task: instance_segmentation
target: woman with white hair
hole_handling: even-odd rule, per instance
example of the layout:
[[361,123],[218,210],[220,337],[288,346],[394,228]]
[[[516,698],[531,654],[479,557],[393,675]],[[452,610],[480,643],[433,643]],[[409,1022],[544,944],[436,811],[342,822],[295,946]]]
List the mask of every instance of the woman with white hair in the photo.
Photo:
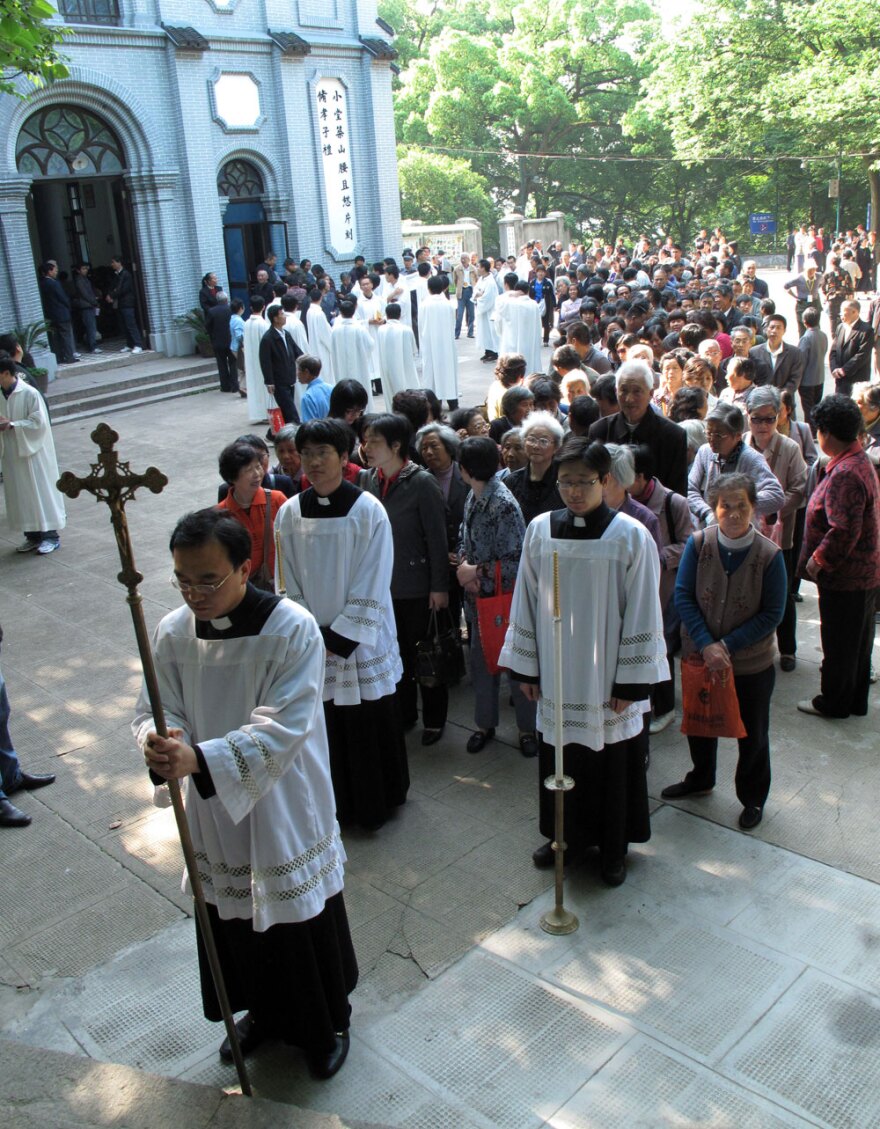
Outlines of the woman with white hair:
[[704,421],[697,419],[688,419],[683,421],[678,425],[687,433],[687,460],[689,468],[693,462],[700,447],[706,443],[706,431]]
[[610,509],[626,514],[643,524],[651,535],[658,549],[658,554],[662,555],[663,545],[658,517],[649,509],[633,499],[629,492],[635,480],[635,462],[633,449],[617,444],[605,444],[611,460],[610,471],[603,489],[604,502]]
[[784,616],[776,631],[781,671],[790,672],[796,668],[796,610],[793,584],[796,561],[793,550],[796,517],[805,497],[807,466],[797,442],[780,434],[777,428],[781,405],[780,391],[769,385],[756,387],[749,396],[748,409],[750,433],[747,442],[750,447],[761,453],[784,491],[784,502],[776,513],[762,518],[758,529],[781,549],[788,581],[787,599]]
[[530,414],[521,425],[524,446],[528,461],[527,466],[509,475],[505,483],[521,508],[526,526],[539,514],[563,508],[563,503],[557,488],[557,457],[563,441],[563,427],[550,412],[538,411]]
[[651,367],[643,361],[628,361],[620,366],[615,375],[619,411],[596,421],[589,430],[589,438],[605,443],[616,443],[628,446],[647,445],[655,455],[657,478],[670,489],[683,495],[687,494],[687,438],[682,428],[653,409],[651,403],[654,390],[654,379]]

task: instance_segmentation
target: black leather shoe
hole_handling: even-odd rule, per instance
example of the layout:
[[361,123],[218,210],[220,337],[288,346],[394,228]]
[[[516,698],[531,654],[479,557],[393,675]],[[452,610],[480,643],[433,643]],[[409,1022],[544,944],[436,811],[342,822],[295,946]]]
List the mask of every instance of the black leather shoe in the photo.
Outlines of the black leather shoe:
[[443,728],[438,729],[425,729],[422,734],[421,741],[422,746],[431,746],[437,743],[441,738],[443,734]]
[[792,655],[780,655],[780,669],[784,672],[793,672],[796,668],[796,658]]
[[661,798],[666,799],[671,799],[689,796],[705,796],[711,793],[713,788],[702,788],[685,780],[667,787],[661,791]]
[[[239,1020],[235,1024],[240,1048],[243,1058],[254,1051],[264,1040],[265,1036],[248,1012]],[[220,1058],[225,1062],[233,1063],[233,1054],[228,1036],[220,1046],[219,1051]]]
[[739,818],[739,826],[745,830],[751,830],[758,826],[762,820],[762,808],[755,806],[749,806],[744,809]]
[[617,887],[623,884],[626,878],[626,861],[624,857],[607,860],[603,858],[600,865],[601,876],[606,885],[610,887]]
[[0,827],[21,827],[29,825],[32,821],[31,817],[17,808],[8,800],[8,799],[4,798],[0,800]]
[[537,756],[538,752],[538,743],[535,733],[520,733],[519,738],[519,745],[522,756],[528,758],[533,758]]
[[56,781],[56,774],[35,774],[21,773],[19,780],[9,791],[10,794],[23,790],[32,791],[50,785]]
[[332,1051],[324,1055],[313,1055],[308,1057],[309,1070],[315,1079],[325,1080],[330,1078],[338,1072],[346,1060],[350,1044],[349,1032],[335,1033],[335,1045]]
[[467,752],[473,754],[481,752],[485,746],[495,735],[495,728],[484,731],[479,730],[471,734],[467,742],[466,747]]
[[536,868],[545,869],[552,867],[555,863],[555,852],[551,842],[547,842],[535,850],[532,855],[533,862]]

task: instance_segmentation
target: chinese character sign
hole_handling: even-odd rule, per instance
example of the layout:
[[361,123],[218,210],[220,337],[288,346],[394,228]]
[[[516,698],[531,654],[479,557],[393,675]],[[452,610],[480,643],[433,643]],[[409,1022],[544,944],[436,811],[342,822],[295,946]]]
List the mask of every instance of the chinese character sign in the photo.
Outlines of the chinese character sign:
[[350,136],[346,87],[337,79],[321,79],[316,87],[318,126],[322,157],[330,243],[341,257],[354,254],[357,240],[357,229],[350,154]]

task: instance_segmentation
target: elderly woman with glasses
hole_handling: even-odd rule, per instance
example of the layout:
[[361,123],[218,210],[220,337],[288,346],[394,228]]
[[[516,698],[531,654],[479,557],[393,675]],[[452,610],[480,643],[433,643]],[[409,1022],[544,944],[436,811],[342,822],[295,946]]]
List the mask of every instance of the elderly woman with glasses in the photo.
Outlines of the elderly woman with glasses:
[[745,422],[742,411],[733,405],[720,402],[707,415],[705,421],[707,442],[698,451],[689,471],[687,496],[690,508],[700,526],[707,526],[715,523],[714,510],[708,499],[713,482],[721,475],[733,473],[745,474],[754,481],[756,490],[755,509],[759,516],[779,513],[785,501],[784,491],[766,461],[760,453],[744,443],[743,437]]
[[527,466],[511,474],[506,481],[508,488],[519,504],[526,526],[539,514],[561,508],[563,503],[556,486],[558,469],[557,458],[563,439],[563,427],[550,412],[536,412],[530,414],[521,427],[525,452],[528,459]]
[[780,652],[780,668],[787,673],[796,668],[796,611],[793,586],[796,562],[793,549],[797,514],[805,498],[807,466],[798,443],[778,432],[777,425],[781,408],[781,397],[778,389],[769,385],[755,388],[749,396],[748,407],[750,433],[747,445],[761,453],[784,491],[784,502],[776,514],[764,516],[759,522],[759,530],[781,548],[786,569],[788,590],[785,613],[777,629],[777,641]]

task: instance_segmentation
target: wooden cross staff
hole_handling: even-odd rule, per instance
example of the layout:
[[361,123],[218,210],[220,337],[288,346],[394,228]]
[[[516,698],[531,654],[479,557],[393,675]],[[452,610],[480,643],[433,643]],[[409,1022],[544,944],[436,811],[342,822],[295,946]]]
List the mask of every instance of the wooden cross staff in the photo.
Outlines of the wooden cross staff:
[[[168,483],[167,477],[155,467],[150,467],[142,474],[132,473],[129,463],[120,459],[114,445],[120,436],[105,423],[101,423],[90,435],[101,452],[87,477],[81,478],[67,470],[57,482],[58,489],[73,500],[85,491],[109,507],[122,567],[117,579],[128,589],[127,602],[130,608],[148,696],[157,734],[167,739],[168,732],[160,696],[152,650],[145,623],[141,596],[137,588],[143,577],[136,569],[125,511],[125,504],[134,498],[137,490],[144,486],[157,495]],[[251,1096],[251,1088],[243,1059],[214,940],[179,782],[173,779],[167,781],[186,866],[193,894],[196,913],[242,1091],[246,1096]]]

